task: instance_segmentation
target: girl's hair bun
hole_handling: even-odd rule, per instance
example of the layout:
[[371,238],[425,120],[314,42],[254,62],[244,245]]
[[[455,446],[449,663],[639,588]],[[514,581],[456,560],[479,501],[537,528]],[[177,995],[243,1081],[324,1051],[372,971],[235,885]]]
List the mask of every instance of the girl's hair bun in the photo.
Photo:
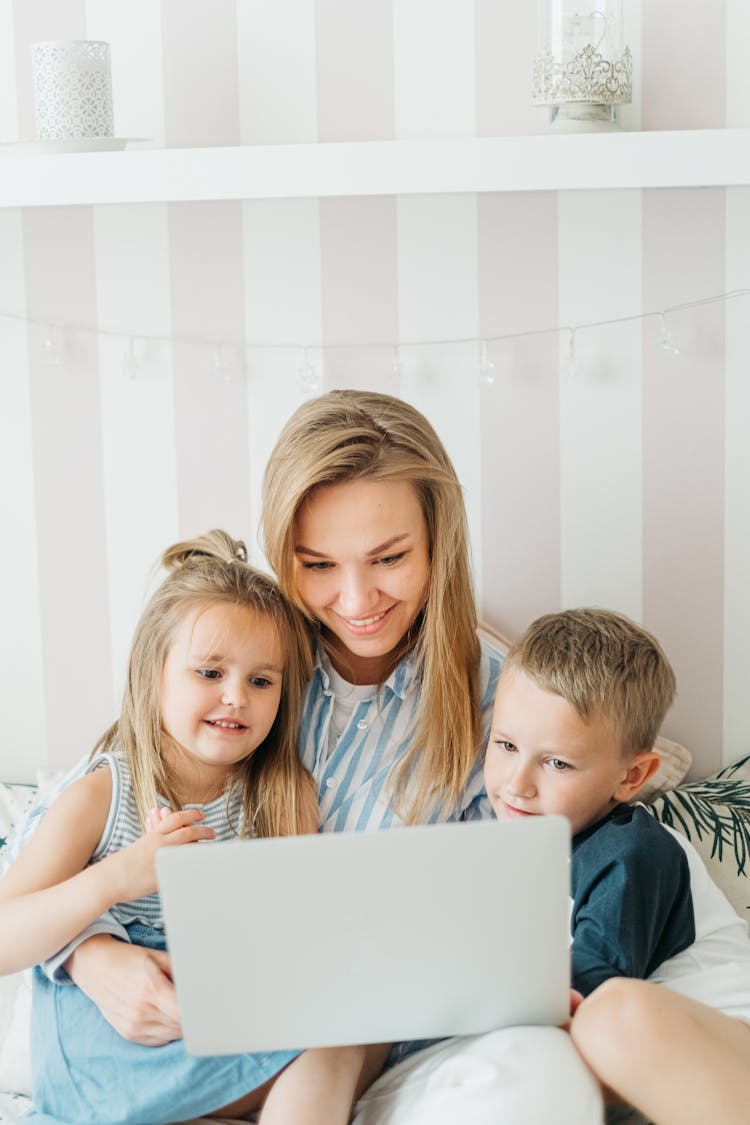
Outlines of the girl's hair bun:
[[220,529],[215,529],[191,539],[177,543],[167,548],[161,557],[161,564],[165,569],[173,571],[195,560],[210,558],[226,564],[234,562],[248,563],[248,553],[244,541],[232,538],[228,533]]

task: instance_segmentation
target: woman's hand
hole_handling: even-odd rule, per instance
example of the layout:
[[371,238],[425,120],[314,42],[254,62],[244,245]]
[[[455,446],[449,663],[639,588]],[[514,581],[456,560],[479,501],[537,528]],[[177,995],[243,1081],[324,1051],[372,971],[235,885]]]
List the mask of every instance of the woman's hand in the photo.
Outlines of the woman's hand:
[[101,868],[107,868],[108,884],[116,895],[114,901],[127,902],[156,892],[158,888],[156,870],[156,855],[159,849],[166,846],[182,845],[215,838],[214,830],[199,824],[205,815],[200,809],[185,809],[174,812],[167,810],[153,810],[148,819],[146,834],[130,846],[114,853],[101,862]]
[[176,994],[171,977],[169,954],[116,940],[111,935],[99,934],[82,943],[67,960],[66,969],[75,983],[97,1006],[105,1019],[125,1039],[146,1046],[159,1046],[183,1037]]

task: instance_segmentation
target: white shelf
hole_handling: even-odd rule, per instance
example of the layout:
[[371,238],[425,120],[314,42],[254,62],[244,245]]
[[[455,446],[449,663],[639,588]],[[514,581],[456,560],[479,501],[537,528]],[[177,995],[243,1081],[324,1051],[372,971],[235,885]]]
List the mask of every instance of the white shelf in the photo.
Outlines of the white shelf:
[[134,149],[118,152],[42,155],[5,154],[0,160],[0,206],[9,207],[404,194],[723,186],[750,185],[750,129],[658,132],[628,132],[439,140],[333,143],[191,149]]

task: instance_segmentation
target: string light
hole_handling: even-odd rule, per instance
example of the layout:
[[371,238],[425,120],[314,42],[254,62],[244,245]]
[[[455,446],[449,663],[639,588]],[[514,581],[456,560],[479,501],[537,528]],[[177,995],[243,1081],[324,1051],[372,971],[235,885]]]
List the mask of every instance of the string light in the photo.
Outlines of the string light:
[[321,379],[318,370],[310,357],[309,348],[305,347],[303,349],[302,365],[298,370],[298,381],[301,392],[309,397],[320,393],[322,386]]
[[663,350],[675,356],[680,356],[680,350],[674,341],[671,331],[667,326],[666,322],[665,313],[662,311],[659,315],[660,321],[660,342]]
[[225,383],[231,382],[231,369],[229,364],[225,357],[221,344],[215,343],[213,351],[213,373],[214,377],[220,379]]
[[63,347],[62,340],[56,341],[54,335],[59,335],[61,331],[58,326],[49,324],[46,329],[46,333],[40,351],[42,359],[50,366],[59,366],[62,361]]
[[576,373],[577,366],[576,345],[576,328],[569,328],[569,337],[567,353],[565,363],[565,372],[568,377],[573,377]]
[[[390,350],[392,371],[403,381],[406,375],[400,352],[403,347],[415,348],[451,345],[473,345],[479,348],[479,383],[490,386],[494,383],[494,365],[488,356],[489,344],[569,332],[567,364],[569,370],[576,365],[576,335],[582,331],[657,318],[660,330],[659,342],[664,350],[675,356],[681,353],[667,324],[667,315],[749,296],[750,288],[741,288],[651,311],[563,326],[559,325],[517,332],[508,332],[494,336],[402,341],[392,344],[362,341],[345,344],[330,343],[318,346],[323,353],[354,348],[380,350],[387,346]],[[64,340],[67,333],[79,333],[123,341],[122,371],[130,378],[135,378],[141,365],[135,338],[131,333],[68,323],[54,323],[0,310],[0,320],[16,321],[40,328],[45,332],[39,354],[50,366],[60,366],[64,357]],[[236,348],[237,344],[217,342],[198,337],[186,337],[139,333],[137,337],[144,347],[153,344],[201,346],[213,350],[213,374],[231,382],[232,370],[225,357],[225,349]],[[322,376],[310,358],[310,346],[303,344],[270,342],[243,345],[246,353],[302,349],[302,365],[298,372],[298,383],[305,394],[318,394],[322,388]]]
[[134,337],[130,337],[128,347],[123,356],[122,363],[122,373],[124,377],[131,380],[137,378],[140,373],[141,367],[141,360],[136,351],[135,341]]
[[495,383],[495,364],[488,358],[487,349],[487,341],[481,339],[478,369],[478,380],[480,385],[491,386]]

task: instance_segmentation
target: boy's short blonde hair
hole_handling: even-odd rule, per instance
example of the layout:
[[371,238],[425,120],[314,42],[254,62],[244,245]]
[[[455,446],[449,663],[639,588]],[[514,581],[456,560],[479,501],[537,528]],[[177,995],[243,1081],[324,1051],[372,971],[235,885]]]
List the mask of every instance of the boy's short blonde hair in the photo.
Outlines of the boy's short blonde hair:
[[625,757],[652,748],[676,692],[676,679],[672,668],[660,645],[650,633],[623,615],[611,611],[592,608],[580,608],[545,615],[535,620],[511,649],[503,666],[502,675],[513,669],[523,671],[540,687],[564,698],[585,722],[594,715],[602,716],[611,726],[620,743],[620,751]]

